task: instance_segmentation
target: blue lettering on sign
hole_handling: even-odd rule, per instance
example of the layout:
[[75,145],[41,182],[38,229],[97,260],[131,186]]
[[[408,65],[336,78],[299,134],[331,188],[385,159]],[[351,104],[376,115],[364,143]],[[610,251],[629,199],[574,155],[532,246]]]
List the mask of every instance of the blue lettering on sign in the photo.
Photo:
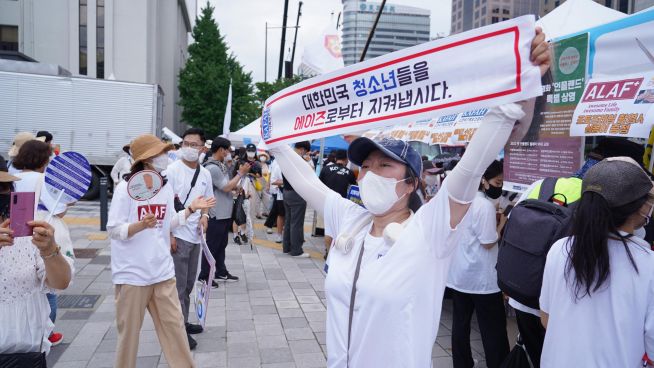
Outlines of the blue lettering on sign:
[[350,185],[348,189],[347,195],[347,199],[362,206],[363,208],[363,203],[361,199],[359,188],[357,185]]
[[262,136],[264,140],[267,140],[271,138],[272,132],[272,124],[270,116],[270,108],[265,108],[263,111],[261,122]]
[[437,122],[438,123],[451,122],[455,121],[458,115],[459,114],[454,114],[450,115],[440,116]]
[[462,117],[478,117],[485,116],[486,112],[487,114],[488,109],[477,109],[479,110],[474,110],[468,111],[463,113]]

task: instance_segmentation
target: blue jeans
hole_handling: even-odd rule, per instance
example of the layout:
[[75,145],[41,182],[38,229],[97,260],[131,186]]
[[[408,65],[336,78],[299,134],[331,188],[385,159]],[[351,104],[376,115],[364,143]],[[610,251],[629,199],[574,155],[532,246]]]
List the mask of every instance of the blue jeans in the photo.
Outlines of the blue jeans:
[[52,293],[47,293],[47,298],[50,305],[50,309],[51,309],[49,317],[53,323],[55,322],[57,313],[57,295]]

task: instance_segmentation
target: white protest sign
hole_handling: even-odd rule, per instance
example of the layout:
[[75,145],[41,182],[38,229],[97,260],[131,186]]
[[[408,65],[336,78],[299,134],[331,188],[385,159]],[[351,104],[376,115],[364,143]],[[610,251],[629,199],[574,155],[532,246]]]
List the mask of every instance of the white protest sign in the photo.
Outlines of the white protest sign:
[[127,190],[130,197],[135,200],[140,201],[148,201],[156,195],[161,189],[163,185],[163,179],[160,174],[155,171],[149,170],[143,170],[131,176],[127,184]]
[[650,72],[617,77],[594,78],[589,80],[582,97],[574,112],[570,129],[570,136],[614,136],[648,138],[654,121],[654,72]]
[[367,130],[392,124],[404,124],[437,116],[507,103],[537,96],[542,93],[539,68],[530,63],[530,46],[535,33],[534,16],[523,16],[395,52],[304,81],[279,92],[268,99],[262,112],[261,133],[267,145],[271,147],[292,142]]
[[[196,310],[196,314],[201,326],[205,326],[211,286],[207,281],[202,280],[200,284],[196,289],[195,302]],[[210,277],[208,278],[211,280],[215,274],[216,262],[209,249],[204,236],[201,231],[201,243],[203,255],[207,261],[210,267],[209,272]]]

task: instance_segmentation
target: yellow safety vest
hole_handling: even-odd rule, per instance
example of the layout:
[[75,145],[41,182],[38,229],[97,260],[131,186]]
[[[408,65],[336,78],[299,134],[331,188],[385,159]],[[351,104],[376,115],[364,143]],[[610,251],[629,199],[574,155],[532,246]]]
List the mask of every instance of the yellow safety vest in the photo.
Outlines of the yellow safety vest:
[[[566,200],[568,205],[577,201],[581,198],[582,190],[582,180],[578,178],[571,177],[569,178],[558,178],[555,187],[555,193],[564,195]],[[538,199],[539,197],[542,181],[535,186],[535,188],[528,194],[528,199]],[[564,198],[555,196],[555,199],[563,200]]]

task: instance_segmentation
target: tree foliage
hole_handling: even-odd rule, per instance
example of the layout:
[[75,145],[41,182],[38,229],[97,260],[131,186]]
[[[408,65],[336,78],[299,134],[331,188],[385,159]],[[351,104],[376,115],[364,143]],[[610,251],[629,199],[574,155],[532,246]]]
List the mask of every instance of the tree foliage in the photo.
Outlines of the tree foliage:
[[230,129],[232,132],[248,124],[260,115],[260,109],[255,98],[251,73],[245,72],[242,66],[235,57],[229,53],[229,49],[213,17],[214,7],[207,3],[197,20],[192,32],[194,42],[188,47],[189,58],[179,75],[179,91],[180,97],[179,104],[182,108],[182,120],[190,126],[202,128],[207,132],[208,137],[212,137],[222,133],[230,80],[232,81],[232,117]]

